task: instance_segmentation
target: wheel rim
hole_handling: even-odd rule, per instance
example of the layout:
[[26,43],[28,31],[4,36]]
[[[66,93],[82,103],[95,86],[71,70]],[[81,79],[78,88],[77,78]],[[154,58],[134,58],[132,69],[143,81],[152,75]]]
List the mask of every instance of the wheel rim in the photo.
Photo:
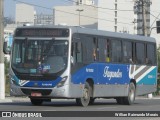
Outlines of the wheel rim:
[[132,84],[130,91],[130,100],[133,101],[134,101],[135,95],[135,90],[133,85]]
[[89,97],[89,92],[87,88],[84,89],[83,97],[84,101],[88,101]]

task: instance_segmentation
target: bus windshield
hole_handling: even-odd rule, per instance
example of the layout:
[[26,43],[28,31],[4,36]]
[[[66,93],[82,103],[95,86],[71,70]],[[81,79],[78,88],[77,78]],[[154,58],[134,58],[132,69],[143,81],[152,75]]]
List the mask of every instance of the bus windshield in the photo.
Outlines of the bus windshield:
[[67,65],[68,47],[68,41],[66,40],[32,40],[24,39],[26,40],[19,39],[15,39],[13,44],[12,61],[12,67],[13,69],[16,73],[29,74],[41,75],[46,74],[55,74],[64,71]]

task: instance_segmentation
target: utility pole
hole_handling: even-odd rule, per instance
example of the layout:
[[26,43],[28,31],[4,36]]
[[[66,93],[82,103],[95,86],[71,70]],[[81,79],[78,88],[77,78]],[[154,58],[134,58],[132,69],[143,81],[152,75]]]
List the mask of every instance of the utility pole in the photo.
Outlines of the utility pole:
[[142,30],[143,28],[143,35],[146,36],[147,36],[147,32],[146,19],[146,6],[145,8],[146,1],[144,0],[142,0],[142,15],[143,25]]
[[[146,8],[148,7],[146,7],[148,3],[146,2],[149,2],[145,0],[141,0],[142,4],[142,15],[143,25],[142,30],[143,28],[143,35],[146,36],[148,35],[147,30],[146,17]],[[147,95],[148,98],[152,98],[153,97],[152,93],[151,93]]]
[[0,100],[3,99],[5,99],[5,82],[4,67],[4,60],[3,47],[4,33],[3,20],[4,22],[3,11],[3,7],[4,3],[2,2],[5,0],[0,0]]
[[150,23],[150,8],[151,0],[135,0],[135,4],[134,9],[135,7],[135,13],[137,13],[137,34],[140,35],[147,36],[149,35]]

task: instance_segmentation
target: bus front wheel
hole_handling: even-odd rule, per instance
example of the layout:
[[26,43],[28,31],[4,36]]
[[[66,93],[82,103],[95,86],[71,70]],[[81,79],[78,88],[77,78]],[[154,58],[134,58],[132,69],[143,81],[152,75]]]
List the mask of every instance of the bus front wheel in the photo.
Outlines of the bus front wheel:
[[37,106],[42,105],[43,101],[42,99],[38,99],[30,98],[30,100],[32,104],[32,105],[36,105]]
[[91,95],[90,97],[91,93],[91,88],[88,82],[86,82],[83,90],[83,96],[81,98],[77,98],[76,101],[77,104],[83,106],[84,107],[88,106],[88,105],[90,101],[90,99]]

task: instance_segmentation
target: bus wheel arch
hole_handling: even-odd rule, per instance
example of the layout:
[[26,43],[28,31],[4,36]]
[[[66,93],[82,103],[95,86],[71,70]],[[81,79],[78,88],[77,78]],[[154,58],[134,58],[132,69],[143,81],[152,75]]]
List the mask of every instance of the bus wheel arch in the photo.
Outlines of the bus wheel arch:
[[135,86],[135,89],[137,87],[136,84],[136,80],[135,79],[131,79],[130,82],[130,83],[133,82]]
[[85,81],[88,83],[89,83],[90,87],[90,97],[93,97],[94,87],[94,83],[93,79],[89,78]]
[[90,98],[89,105],[95,104],[94,103],[94,102],[96,98],[94,98],[94,83],[93,79],[90,78],[85,81],[88,82],[90,86]]

